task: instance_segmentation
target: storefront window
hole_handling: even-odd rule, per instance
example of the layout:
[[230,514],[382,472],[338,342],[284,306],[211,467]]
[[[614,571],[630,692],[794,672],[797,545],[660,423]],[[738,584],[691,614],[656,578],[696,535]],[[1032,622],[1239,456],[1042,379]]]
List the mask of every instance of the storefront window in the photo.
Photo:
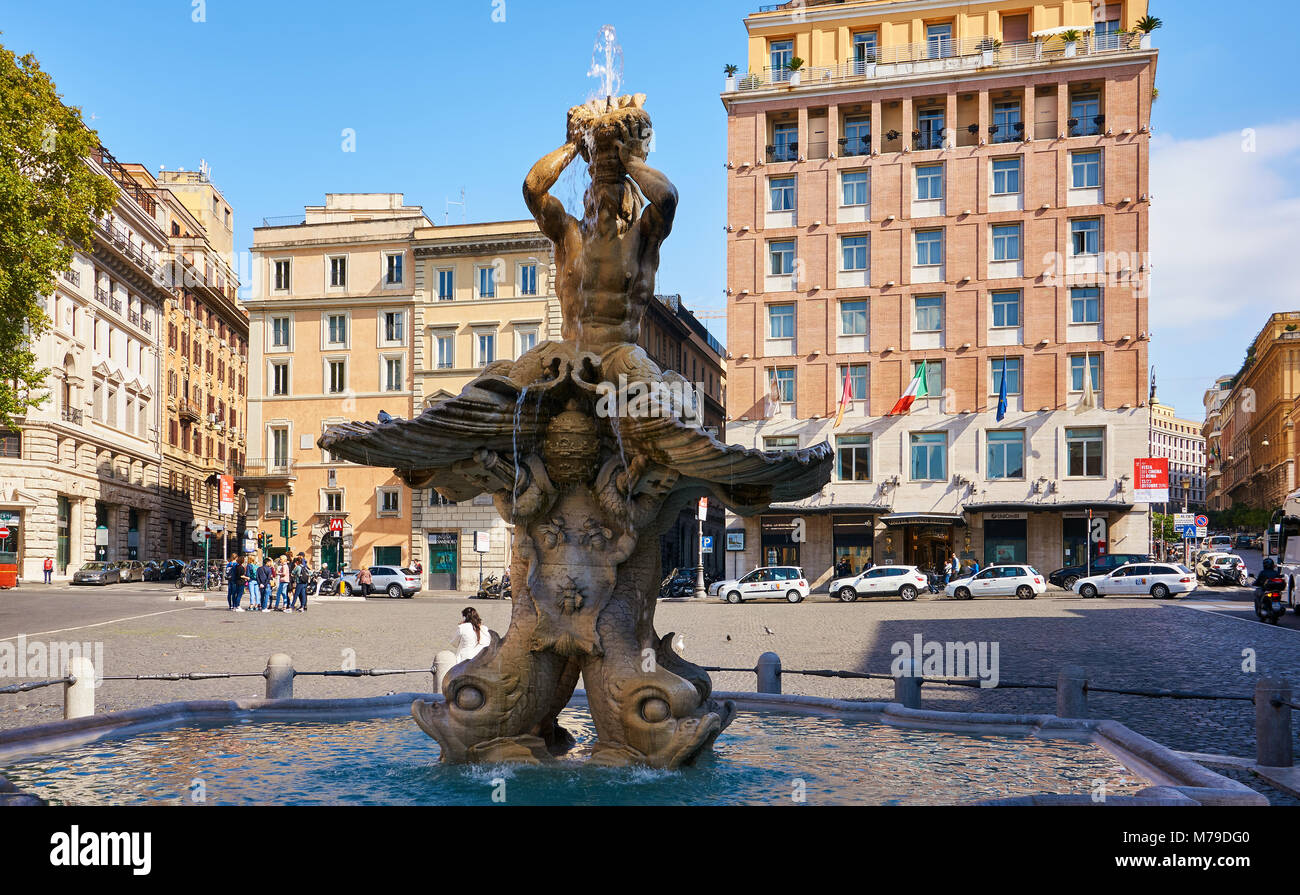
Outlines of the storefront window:
[[1028,562],[1027,549],[1027,517],[1020,519],[985,519],[984,530],[984,540],[985,548],[984,565],[993,565]]
[[799,565],[799,550],[800,542],[794,539],[797,533],[802,537],[801,525],[797,525],[795,515],[772,515],[761,517],[760,521],[762,546],[761,559],[762,564],[767,566],[782,565]]
[[875,518],[869,515],[843,515],[833,517],[833,556],[834,560],[833,575],[839,577],[860,573],[873,562],[873,553]]

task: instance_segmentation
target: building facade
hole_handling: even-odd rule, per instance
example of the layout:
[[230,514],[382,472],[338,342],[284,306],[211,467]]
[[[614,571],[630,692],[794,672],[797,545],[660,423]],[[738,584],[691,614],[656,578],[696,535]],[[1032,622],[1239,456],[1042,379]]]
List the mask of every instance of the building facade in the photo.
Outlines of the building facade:
[[[838,456],[833,481],[820,495],[729,526],[729,573],[775,562],[800,564],[821,585],[837,563],[900,562],[937,570],[953,551],[979,563],[1025,561],[1047,570],[1084,561],[1084,551],[1147,552],[1148,507],[1133,500],[1133,460],[1148,454],[1146,266],[1150,119],[1157,53],[1134,30],[1146,2],[1103,4],[1074,0],[1037,4],[850,0],[789,4],[748,15],[748,74],[730,81],[721,97],[728,116],[728,434],[731,441],[776,452],[831,441]],[[923,368],[924,389],[907,415],[888,414]],[[1068,46],[1059,36],[1072,28],[1082,37]],[[834,423],[847,383],[843,422]],[[1005,380],[1006,412],[996,413]]]
[[163,465],[160,489],[164,527],[162,545],[167,557],[192,558],[204,556],[205,545],[199,532],[221,532],[227,546],[241,547],[244,516],[238,500],[231,515],[220,514],[218,476],[239,474],[248,444],[245,433],[249,318],[238,299],[239,280],[233,265],[233,211],[203,165],[199,171],[161,171],[156,178],[166,189],[162,192],[168,248],[165,261],[172,292],[164,304],[165,329],[160,347],[164,400],[161,434]]
[[[267,221],[254,230],[252,295],[246,304],[249,314],[247,453],[238,482],[246,493],[249,525],[270,536],[275,554],[285,549],[304,553],[315,566],[407,565],[411,564],[412,492],[389,470],[342,462],[315,444],[326,427],[340,422],[377,418],[381,412],[402,418],[414,409],[413,334],[415,291],[411,251],[413,232],[431,225],[419,206],[405,206],[402,194],[371,194],[327,194],[324,206],[306,206],[304,215],[289,223]],[[342,521],[342,534],[330,530],[334,518]],[[282,525],[298,532],[286,539]]]
[[102,146],[86,161],[95,171],[111,178],[119,189],[114,206],[94,227],[92,245],[76,248],[70,267],[58,277],[54,294],[47,297],[45,310],[52,324],[33,347],[41,363],[49,369],[46,400],[0,436],[0,523],[10,531],[0,550],[17,553],[20,578],[41,581],[44,559],[53,558],[56,580],[67,580],[84,561],[159,558],[164,534],[159,495],[160,360],[157,342],[169,293],[162,266],[168,246],[158,186],[140,166],[121,164]]
[[[554,289],[553,247],[531,220],[429,227],[415,231],[412,246],[415,267],[414,382],[416,412],[456,395],[493,361],[515,359],[542,341],[560,338],[560,308]],[[510,527],[499,515],[489,494],[459,503],[447,500],[434,489],[415,491],[410,550],[425,563],[425,586],[437,590],[477,590],[480,573],[501,575],[510,562]]]
[[1284,497],[1296,488],[1296,425],[1299,418],[1295,403],[1300,394],[1300,312],[1274,313],[1248,347],[1242,367],[1233,378],[1221,377],[1206,394],[1207,408],[1213,408],[1206,422],[1209,449],[1210,507],[1221,511],[1239,506],[1271,511],[1280,508]]
[[1152,457],[1167,459],[1169,464],[1169,506],[1171,510],[1184,507],[1197,511],[1207,508],[1206,495],[1206,445],[1202,424],[1177,417],[1174,408],[1157,402],[1150,404]]

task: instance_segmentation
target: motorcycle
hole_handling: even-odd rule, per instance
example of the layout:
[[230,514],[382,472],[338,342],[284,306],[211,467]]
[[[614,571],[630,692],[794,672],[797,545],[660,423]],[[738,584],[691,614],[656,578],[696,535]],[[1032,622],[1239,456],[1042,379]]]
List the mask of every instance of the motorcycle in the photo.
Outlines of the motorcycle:
[[503,579],[499,581],[496,575],[490,575],[482,581],[478,591],[475,595],[475,599],[512,599],[511,588],[508,572]]
[[1246,576],[1244,570],[1230,567],[1210,568],[1203,578],[1203,583],[1211,587],[1226,586],[1241,586],[1245,584]]
[[1255,609],[1258,618],[1271,624],[1277,625],[1285,610],[1282,600],[1282,596],[1285,589],[1282,579],[1270,579],[1256,596]]

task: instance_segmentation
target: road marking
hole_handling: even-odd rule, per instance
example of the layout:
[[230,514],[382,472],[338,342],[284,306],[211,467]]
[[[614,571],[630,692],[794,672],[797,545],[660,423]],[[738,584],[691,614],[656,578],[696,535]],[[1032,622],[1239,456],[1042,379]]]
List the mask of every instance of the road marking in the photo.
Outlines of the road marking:
[[194,607],[181,608],[134,616],[114,619],[98,623],[41,632],[11,635],[6,637],[0,637],[0,641],[12,640],[21,637],[29,638],[42,636],[103,626],[131,620],[146,618],[179,611],[187,611]]

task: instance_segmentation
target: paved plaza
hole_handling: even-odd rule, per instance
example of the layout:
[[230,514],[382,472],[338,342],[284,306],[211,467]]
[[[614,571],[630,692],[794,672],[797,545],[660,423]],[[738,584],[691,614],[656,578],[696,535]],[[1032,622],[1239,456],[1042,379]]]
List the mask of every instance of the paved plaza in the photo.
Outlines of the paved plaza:
[[[834,669],[887,673],[894,656],[891,645],[920,635],[925,641],[997,643],[1001,681],[1053,684],[1062,665],[1081,664],[1098,686],[1250,694],[1262,673],[1300,682],[1300,623],[1290,613],[1279,628],[1254,621],[1246,591],[1200,590],[1194,598],[1163,602],[1147,599],[1084,600],[1059,591],[1033,601],[987,600],[960,602],[930,598],[910,604],[889,600],[840,604],[820,595],[799,605],[779,603],[662,602],[657,610],[658,631],[679,633],[685,657],[707,666],[752,667],[761,652],[776,651],[787,670]],[[171,586],[150,584],[89,589],[28,587],[0,594],[0,641],[26,634],[29,642],[75,641],[102,644],[105,675],[155,674],[165,672],[259,672],[273,652],[289,653],[297,669],[318,671],[345,667],[426,669],[449,642],[463,606],[473,603],[494,631],[508,627],[510,604],[444,595],[313,604],[307,614],[230,613],[217,593],[205,602],[177,602]],[[1118,719],[1143,734],[1181,750],[1252,756],[1254,751],[1253,708],[1249,702],[1155,699],[1092,693],[1090,715]],[[261,678],[169,682],[105,681],[96,693],[99,711],[181,699],[261,696]],[[925,706],[938,709],[1049,713],[1055,709],[1054,690],[955,688],[926,685]],[[299,677],[294,693],[302,697],[361,696],[431,688],[431,678],[419,674],[370,678]],[[23,726],[60,717],[60,687],[0,696],[0,727]],[[892,697],[892,682],[784,676],[785,692],[874,699]],[[753,690],[753,674],[715,673],[718,690]],[[1257,671],[1242,670],[1251,654]]]

